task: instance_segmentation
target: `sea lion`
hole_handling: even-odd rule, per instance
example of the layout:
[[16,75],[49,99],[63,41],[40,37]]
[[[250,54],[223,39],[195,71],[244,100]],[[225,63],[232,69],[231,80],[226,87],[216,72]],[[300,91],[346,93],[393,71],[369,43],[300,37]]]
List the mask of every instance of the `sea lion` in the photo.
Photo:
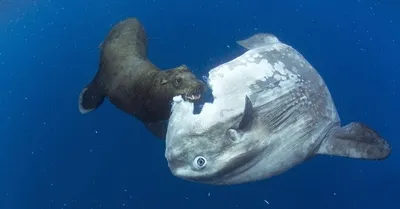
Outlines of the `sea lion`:
[[98,108],[103,102],[106,97],[119,109],[137,118],[156,136],[161,139],[165,139],[167,124],[170,113],[172,99],[174,96],[181,95],[187,100],[193,102],[198,101],[206,90],[206,84],[198,79],[190,71],[186,65],[182,65],[168,70],[162,71],[147,58],[147,37],[144,28],[137,18],[127,18],[113,26],[107,37],[100,45],[100,60],[98,70],[95,76],[92,80],[81,92],[79,98],[79,109],[80,113],[85,114]]

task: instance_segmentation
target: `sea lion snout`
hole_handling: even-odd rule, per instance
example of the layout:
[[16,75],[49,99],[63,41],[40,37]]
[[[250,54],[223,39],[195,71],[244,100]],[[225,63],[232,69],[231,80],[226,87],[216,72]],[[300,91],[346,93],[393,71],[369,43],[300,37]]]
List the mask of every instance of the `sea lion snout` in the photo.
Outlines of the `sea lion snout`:
[[203,94],[207,91],[207,87],[206,87],[205,83],[197,79],[193,76],[193,77],[189,79],[184,79],[186,80],[182,82],[184,83],[177,93],[182,96],[184,100],[187,100],[193,102],[201,99]]
[[186,93],[183,97],[186,101],[187,100],[194,102],[192,101],[197,101],[201,99],[203,94],[207,91],[207,86],[203,81],[197,80],[193,83],[193,87],[192,87],[190,92]]

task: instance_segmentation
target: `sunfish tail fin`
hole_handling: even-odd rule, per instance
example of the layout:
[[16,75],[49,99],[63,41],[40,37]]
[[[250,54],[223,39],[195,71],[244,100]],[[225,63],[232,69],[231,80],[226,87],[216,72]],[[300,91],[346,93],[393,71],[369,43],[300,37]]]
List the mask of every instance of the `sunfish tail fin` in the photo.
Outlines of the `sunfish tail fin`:
[[336,128],[330,132],[330,134],[325,138],[316,154],[320,154],[338,156],[368,160],[383,160],[387,158],[391,153],[391,147],[387,141],[380,136],[373,130],[362,123],[353,122],[341,128]]
[[258,33],[246,39],[237,41],[238,44],[245,48],[249,50],[265,46],[271,45],[276,43],[280,43],[280,42],[277,37],[271,34],[267,33]]
[[105,96],[102,90],[98,88],[96,84],[93,83],[95,82],[92,82],[82,90],[79,96],[79,101],[78,99],[79,106],[79,110],[81,114],[85,114],[90,112],[98,108],[103,102],[105,98]]

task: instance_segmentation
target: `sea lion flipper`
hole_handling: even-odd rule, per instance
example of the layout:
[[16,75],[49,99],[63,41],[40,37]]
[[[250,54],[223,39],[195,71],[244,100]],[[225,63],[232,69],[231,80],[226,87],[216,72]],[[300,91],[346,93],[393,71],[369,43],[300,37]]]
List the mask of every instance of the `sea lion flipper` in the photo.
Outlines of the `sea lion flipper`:
[[343,127],[333,129],[332,131],[323,142],[318,152],[318,154],[332,155],[346,157],[362,159],[375,160],[381,160],[387,158],[391,152],[391,148],[389,144],[373,130],[361,123],[353,122]]
[[105,96],[99,88],[92,82],[92,83],[85,87],[81,92],[79,96],[79,110],[81,114],[85,114],[90,112],[96,109],[103,103]]
[[168,123],[168,121],[159,121],[161,122],[151,123],[145,123],[146,128],[154,135],[158,138],[164,140],[165,140],[167,131]]

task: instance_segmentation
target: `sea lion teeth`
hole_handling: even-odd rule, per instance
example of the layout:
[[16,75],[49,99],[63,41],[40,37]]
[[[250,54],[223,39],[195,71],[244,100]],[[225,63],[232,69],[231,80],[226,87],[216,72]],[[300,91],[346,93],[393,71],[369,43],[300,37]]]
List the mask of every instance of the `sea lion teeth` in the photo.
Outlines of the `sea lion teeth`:
[[185,99],[192,100],[197,100],[201,98],[201,94],[197,94],[195,95],[188,95],[184,96],[187,98]]

